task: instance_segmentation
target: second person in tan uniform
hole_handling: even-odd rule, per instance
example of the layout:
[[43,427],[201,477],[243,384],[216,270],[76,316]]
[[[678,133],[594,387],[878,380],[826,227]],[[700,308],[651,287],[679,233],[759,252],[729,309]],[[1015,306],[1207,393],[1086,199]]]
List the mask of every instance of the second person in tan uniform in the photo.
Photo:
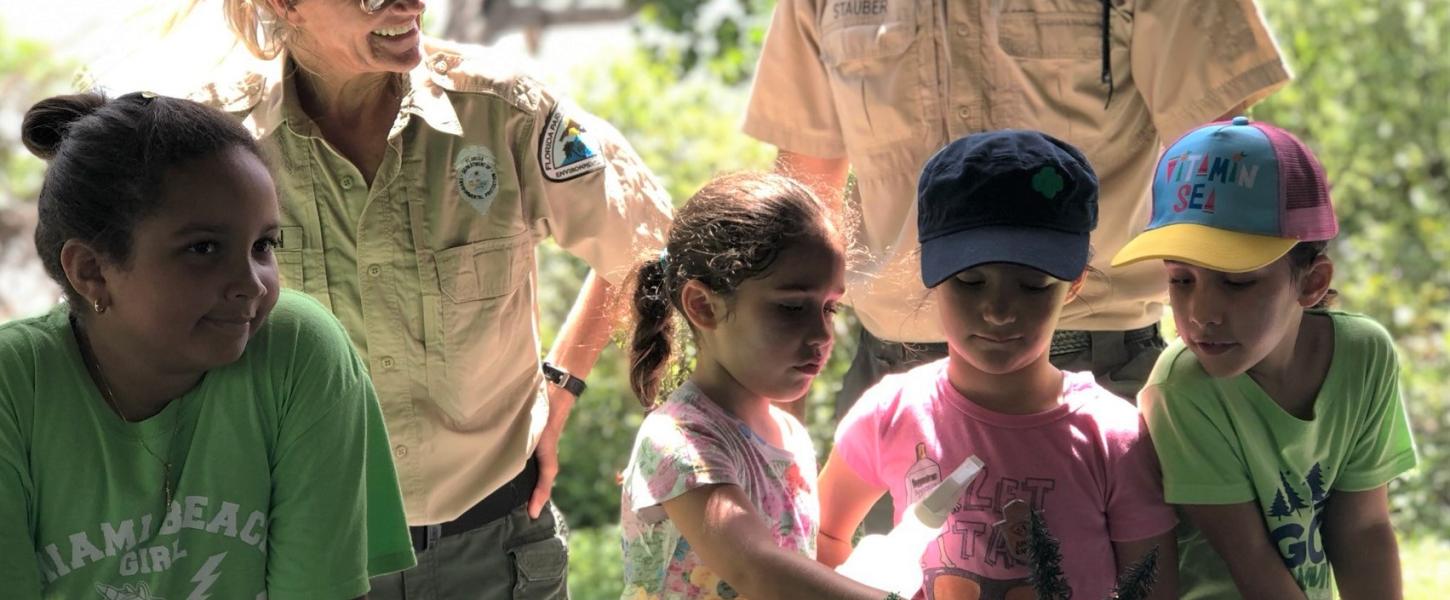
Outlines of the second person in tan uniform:
[[1103,386],[1130,399],[1144,381],[1163,343],[1157,332],[1166,285],[1153,267],[1112,268],[1108,259],[1148,222],[1148,182],[1161,145],[1196,125],[1262,99],[1289,80],[1287,69],[1252,0],[1155,1],[1151,0],[779,0],[766,40],[744,125],[745,133],[779,147],[779,167],[815,186],[822,198],[841,198],[848,168],[857,182],[846,202],[861,213],[855,235],[858,260],[848,276],[848,297],[863,325],[862,343],[838,401],[838,413],[884,374],[941,356],[943,339],[932,302],[911,269],[917,249],[914,199],[919,169],[938,148],[969,133],[999,129],[1037,129],[1081,148],[1101,178],[1101,224],[1093,234],[1094,269],[1079,299],[1066,308],[1051,351],[1053,363],[1071,370],[1091,370]]
[[[425,4],[418,0],[227,0],[226,13],[241,41],[276,70],[209,87],[202,98],[235,113],[273,155],[282,209],[282,240],[276,253],[284,284],[308,292],[338,315],[370,369],[388,428],[419,564],[414,570],[373,580],[373,598],[551,598],[566,595],[564,524],[547,500],[556,473],[558,440],[577,393],[611,331],[609,303],[636,257],[657,253],[669,225],[670,205],[666,194],[617,131],[475,47],[453,46],[421,38],[419,27]],[[549,237],[594,268],[545,365],[540,362],[536,245]]]

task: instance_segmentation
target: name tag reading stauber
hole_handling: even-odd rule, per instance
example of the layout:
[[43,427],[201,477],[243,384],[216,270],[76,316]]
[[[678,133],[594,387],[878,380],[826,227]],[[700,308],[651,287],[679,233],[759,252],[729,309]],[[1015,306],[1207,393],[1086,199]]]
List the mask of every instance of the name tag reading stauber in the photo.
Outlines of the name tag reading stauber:
[[833,17],[837,19],[850,16],[871,16],[885,14],[887,7],[887,0],[843,0],[832,4]]

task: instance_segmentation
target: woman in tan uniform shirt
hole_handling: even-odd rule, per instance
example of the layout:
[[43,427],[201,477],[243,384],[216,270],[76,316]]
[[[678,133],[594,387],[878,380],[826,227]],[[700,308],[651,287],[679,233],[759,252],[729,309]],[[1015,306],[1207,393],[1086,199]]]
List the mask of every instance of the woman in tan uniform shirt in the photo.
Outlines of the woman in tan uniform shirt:
[[[382,404],[420,565],[413,570],[373,581],[373,598],[544,598],[564,595],[566,564],[562,522],[547,500],[557,469],[557,443],[569,411],[610,330],[606,308],[635,257],[659,251],[670,217],[669,198],[612,127],[572,106],[529,78],[513,72],[482,48],[450,45],[423,38],[419,30],[424,4],[421,0],[225,0],[226,15],[240,41],[277,70],[207,87],[200,98],[235,113],[273,154],[282,209],[282,240],[276,254],[285,284],[317,297],[337,314],[368,364]],[[536,245],[549,236],[594,267],[546,363],[539,362]]]

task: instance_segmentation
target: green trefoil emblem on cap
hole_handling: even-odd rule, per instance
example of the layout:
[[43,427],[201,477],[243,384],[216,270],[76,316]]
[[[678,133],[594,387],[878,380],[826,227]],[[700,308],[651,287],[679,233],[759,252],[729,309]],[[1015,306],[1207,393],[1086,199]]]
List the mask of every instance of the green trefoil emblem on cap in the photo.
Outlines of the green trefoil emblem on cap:
[[1048,199],[1053,199],[1064,188],[1064,180],[1054,167],[1048,166],[1044,166],[1035,174],[1032,180],[1032,188]]

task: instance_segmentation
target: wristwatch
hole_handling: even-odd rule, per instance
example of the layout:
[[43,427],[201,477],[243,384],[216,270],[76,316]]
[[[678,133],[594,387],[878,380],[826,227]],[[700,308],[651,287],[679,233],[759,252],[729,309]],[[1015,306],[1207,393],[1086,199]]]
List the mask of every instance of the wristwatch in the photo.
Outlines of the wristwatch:
[[546,361],[542,363],[542,370],[545,380],[554,385],[562,388],[570,393],[577,399],[583,394],[587,387],[587,385],[585,381]]

